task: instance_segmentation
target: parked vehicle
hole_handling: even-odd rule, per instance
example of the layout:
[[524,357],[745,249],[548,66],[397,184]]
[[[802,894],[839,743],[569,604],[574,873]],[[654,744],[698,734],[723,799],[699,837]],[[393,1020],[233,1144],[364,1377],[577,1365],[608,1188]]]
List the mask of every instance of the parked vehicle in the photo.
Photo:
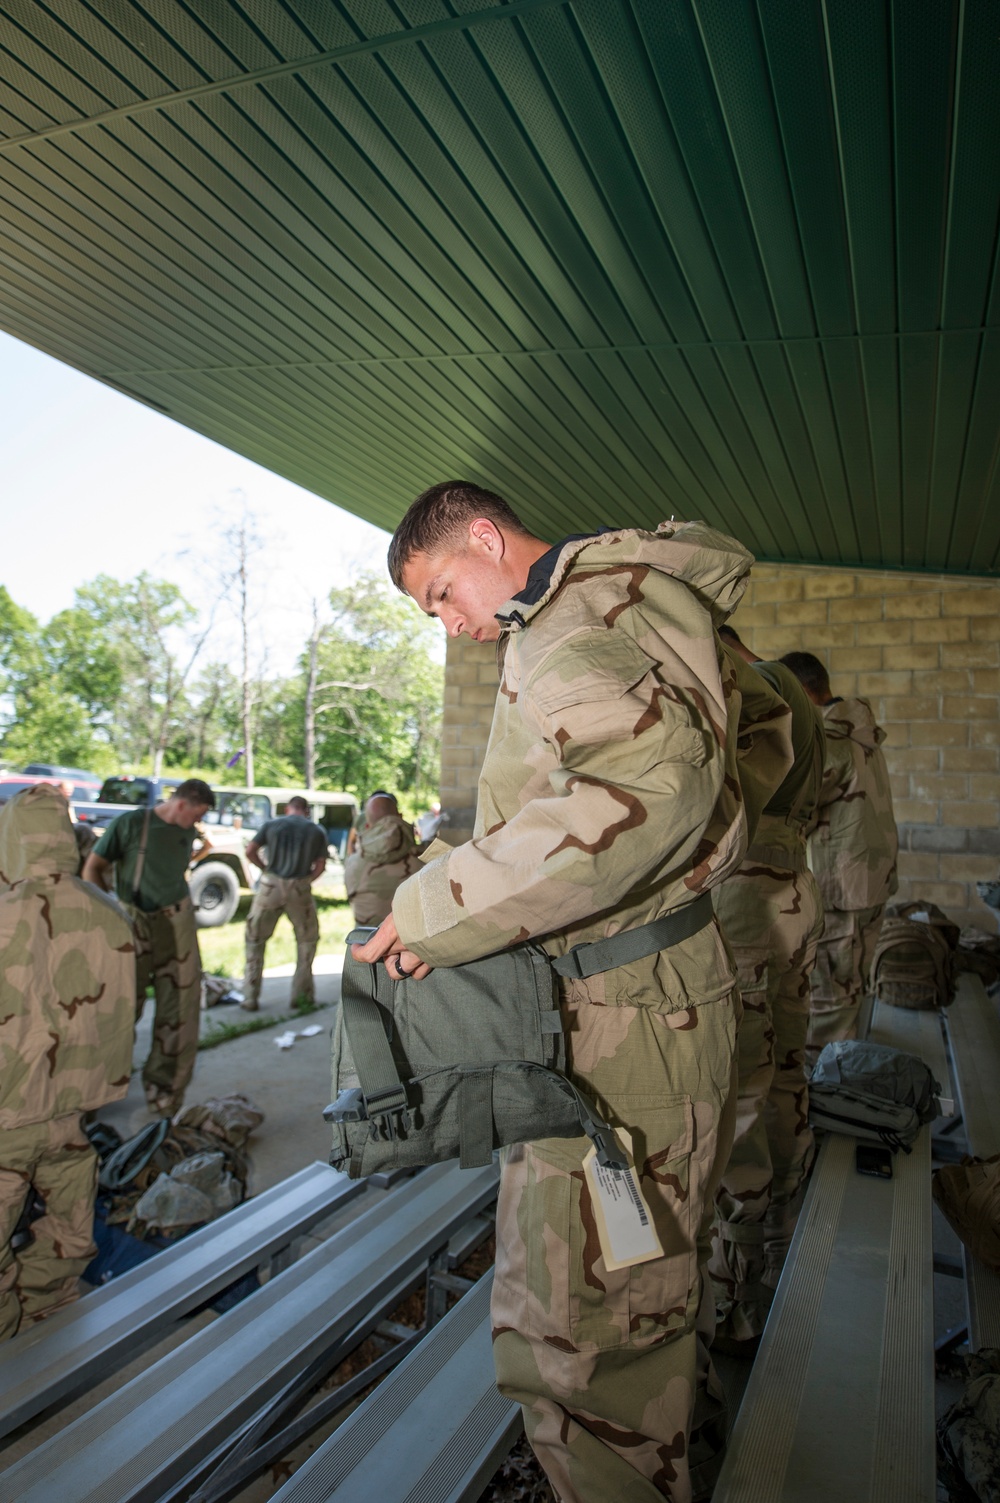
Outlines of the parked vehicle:
[[[80,803],[89,802],[97,796],[101,785],[99,778],[89,782],[90,774],[73,775],[75,770],[64,768],[53,768],[40,764],[32,764],[20,772],[12,769],[0,772],[0,803],[5,802],[16,793],[39,783],[49,783],[59,785],[70,781],[74,786],[70,797],[76,811]],[[88,781],[80,781],[80,777],[86,777]]]
[[0,804],[4,803],[22,790],[47,782],[52,782],[54,779],[37,776],[28,776],[21,773],[12,772],[0,774]]
[[176,774],[163,778],[153,778],[141,776],[121,775],[104,779],[95,801],[73,806],[79,822],[105,828],[119,814],[132,808],[151,806],[169,797],[183,780],[183,775]]
[[100,775],[92,771],[63,765],[33,762],[23,769],[26,774],[39,775],[93,786],[96,792],[101,787],[102,779]]
[[215,788],[216,808],[209,811],[203,822],[212,848],[193,862],[189,882],[199,927],[215,927],[229,922],[237,912],[242,890],[253,890],[261,873],[245,859],[246,847],[266,822],[287,812],[288,799],[303,795],[311,804],[311,817],[326,830],[328,842],[328,867],[315,885],[317,889],[338,896],[345,896],[343,862],[348,836],[359,807],[354,795],[288,787],[254,787],[248,788]]

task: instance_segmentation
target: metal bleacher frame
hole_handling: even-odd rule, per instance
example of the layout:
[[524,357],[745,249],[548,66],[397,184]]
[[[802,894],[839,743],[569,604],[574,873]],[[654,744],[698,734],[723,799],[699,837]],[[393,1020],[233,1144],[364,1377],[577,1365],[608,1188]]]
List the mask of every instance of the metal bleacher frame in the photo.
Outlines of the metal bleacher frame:
[[377,1499],[381,1503],[474,1503],[523,1430],[520,1406],[501,1396],[495,1386],[489,1308],[492,1274],[491,1270],[296,1472],[274,1497],[274,1503],[344,1503]]
[[2,1477],[5,1494],[23,1503],[50,1503],[57,1497],[84,1503],[164,1503],[167,1498],[190,1497],[267,1407],[307,1369],[321,1377],[378,1325],[396,1302],[427,1275],[428,1265],[495,1199],[497,1173],[491,1168],[471,1172],[441,1164],[377,1200],[352,1221],[245,1300],[222,1315],[10,1467]]
[[[954,1069],[955,1085],[970,1153],[984,1159],[1000,1152],[1000,1014],[995,1003],[988,997],[980,977],[967,971],[959,975],[956,997],[945,1016]],[[1000,1274],[980,1263],[966,1247],[962,1250],[968,1315],[968,1334],[970,1349],[1000,1346]]]
[[280,1256],[298,1238],[361,1195],[367,1187],[318,1161],[132,1270],[19,1335],[17,1341],[0,1348],[0,1439],[58,1401],[112,1374],[184,1316],[207,1303],[246,1272]]
[[[910,1154],[896,1153],[891,1181],[859,1175],[855,1169],[855,1139],[829,1133],[822,1142],[795,1236],[730,1438],[727,1455],[714,1496],[715,1503],[862,1503],[934,1503],[935,1487],[933,1275],[930,1126],[924,1126]],[[922,1056],[944,1088],[948,1078],[940,1015],[874,1005],[868,1037]]]

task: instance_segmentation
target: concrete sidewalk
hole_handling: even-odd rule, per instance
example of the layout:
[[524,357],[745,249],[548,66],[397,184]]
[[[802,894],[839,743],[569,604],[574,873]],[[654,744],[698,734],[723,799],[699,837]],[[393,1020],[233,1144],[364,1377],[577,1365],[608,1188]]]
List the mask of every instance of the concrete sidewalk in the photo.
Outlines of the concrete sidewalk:
[[[330,1148],[330,1130],[321,1117],[331,1097],[330,1034],[339,1000],[342,956],[319,956],[314,971],[318,1011],[199,1051],[185,1106],[239,1091],[248,1096],[265,1114],[265,1120],[249,1140],[252,1169],[252,1193],[259,1193],[317,1159],[326,1163]],[[248,1013],[236,1004],[211,1008],[201,1013],[201,1037],[209,1036],[223,1024],[244,1024],[253,1019],[282,1018],[290,1016],[290,981],[292,965],[264,972],[259,1013]],[[150,1121],[139,1072],[149,1050],[153,1013],[151,998],[137,1027],[132,1079],[127,1097],[100,1110],[96,1115],[126,1138]],[[274,1040],[289,1031],[298,1036],[290,1049],[279,1049]],[[302,1030],[318,1025],[320,1032],[303,1038]]]

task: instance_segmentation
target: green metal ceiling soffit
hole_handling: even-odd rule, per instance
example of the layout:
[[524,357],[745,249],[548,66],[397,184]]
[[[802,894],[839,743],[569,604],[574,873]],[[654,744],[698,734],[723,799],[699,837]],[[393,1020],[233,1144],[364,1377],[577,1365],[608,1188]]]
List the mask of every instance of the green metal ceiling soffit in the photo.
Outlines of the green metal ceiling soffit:
[[357,0],[0,0],[0,326],[368,519],[391,528],[416,492],[437,479],[469,475],[504,491],[547,538],[607,521],[649,525],[669,514],[704,517],[741,537],[761,558],[985,573],[1000,567],[1000,8],[991,0]]

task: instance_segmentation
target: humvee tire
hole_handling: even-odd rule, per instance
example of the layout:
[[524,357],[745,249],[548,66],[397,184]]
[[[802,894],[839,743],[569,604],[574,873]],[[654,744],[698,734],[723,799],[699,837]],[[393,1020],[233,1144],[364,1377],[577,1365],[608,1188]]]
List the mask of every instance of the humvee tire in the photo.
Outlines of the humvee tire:
[[196,927],[216,927],[228,923],[235,915],[239,905],[241,892],[238,878],[231,868],[219,861],[207,861],[194,868],[189,879],[189,889],[196,912]]

